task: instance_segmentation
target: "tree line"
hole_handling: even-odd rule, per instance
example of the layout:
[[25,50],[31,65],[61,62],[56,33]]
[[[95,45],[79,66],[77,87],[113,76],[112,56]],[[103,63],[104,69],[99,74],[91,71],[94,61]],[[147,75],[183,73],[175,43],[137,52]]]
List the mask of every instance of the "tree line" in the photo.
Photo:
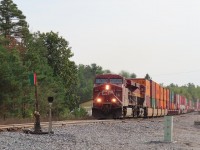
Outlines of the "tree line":
[[[39,106],[41,115],[46,115],[48,111],[48,107],[47,96],[54,96],[53,110],[52,111],[54,116],[66,117],[69,113],[71,111],[79,107],[79,104],[92,98],[92,88],[94,79],[96,74],[111,73],[111,70],[106,70],[94,63],[89,65],[80,64],[78,65],[73,61],[70,60],[73,56],[72,48],[69,46],[69,42],[57,33],[52,31],[44,33],[39,31],[32,33],[29,30],[29,26],[23,13],[12,0],[2,0],[0,3],[0,111],[0,117],[31,117],[34,110],[35,97],[34,92],[34,87],[30,85],[29,76],[31,73],[36,72],[37,76],[37,82]],[[173,84],[169,86],[176,91],[182,92],[191,98],[196,98],[200,96],[199,93],[200,88],[192,84],[180,88]],[[125,71],[118,73],[125,77],[136,78],[136,73],[129,73]]]

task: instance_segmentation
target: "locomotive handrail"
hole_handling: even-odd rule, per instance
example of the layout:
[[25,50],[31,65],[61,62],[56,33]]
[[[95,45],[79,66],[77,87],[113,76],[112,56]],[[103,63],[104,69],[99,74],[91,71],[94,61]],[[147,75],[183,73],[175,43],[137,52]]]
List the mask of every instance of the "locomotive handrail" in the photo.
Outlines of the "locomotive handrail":
[[113,94],[116,99],[122,104],[122,100],[121,102],[118,97]]

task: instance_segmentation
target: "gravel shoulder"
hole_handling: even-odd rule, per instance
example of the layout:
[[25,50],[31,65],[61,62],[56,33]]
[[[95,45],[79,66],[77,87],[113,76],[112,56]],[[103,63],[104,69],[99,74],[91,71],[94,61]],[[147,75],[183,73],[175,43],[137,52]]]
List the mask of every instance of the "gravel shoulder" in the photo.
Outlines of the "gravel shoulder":
[[174,116],[173,125],[173,142],[169,143],[164,142],[164,118],[146,119],[136,119],[122,120],[121,122],[105,123],[96,123],[80,125],[69,125],[57,128],[53,128],[54,134],[50,135],[39,135],[25,134],[21,132],[0,132],[0,150],[59,150],[63,149],[70,150],[144,150],[148,149],[157,150],[200,150],[200,126],[195,126],[193,121],[200,120],[200,115],[195,112],[194,113],[186,114],[179,116]]

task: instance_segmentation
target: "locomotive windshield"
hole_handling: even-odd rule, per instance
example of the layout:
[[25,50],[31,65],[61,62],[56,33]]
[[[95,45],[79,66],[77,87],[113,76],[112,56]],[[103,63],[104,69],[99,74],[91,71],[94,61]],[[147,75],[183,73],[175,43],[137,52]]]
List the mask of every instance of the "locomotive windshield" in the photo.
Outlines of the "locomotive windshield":
[[109,82],[108,81],[108,79],[96,79],[95,82],[97,84],[101,84]]
[[110,79],[110,83],[117,84],[122,84],[123,82],[123,80],[121,79]]
[[97,84],[109,83],[107,82],[110,81],[110,83],[115,84],[122,84],[123,83],[123,79],[116,79],[112,78],[109,80],[110,79],[101,78],[97,78],[95,81],[96,85]]

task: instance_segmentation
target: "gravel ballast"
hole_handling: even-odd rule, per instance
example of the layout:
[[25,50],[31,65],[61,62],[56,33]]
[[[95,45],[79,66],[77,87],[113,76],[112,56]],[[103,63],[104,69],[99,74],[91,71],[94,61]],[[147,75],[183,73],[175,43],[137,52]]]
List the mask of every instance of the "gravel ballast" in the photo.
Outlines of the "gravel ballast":
[[66,150],[131,150],[144,150],[149,149],[156,150],[200,150],[200,126],[195,126],[193,121],[200,120],[200,116],[195,111],[194,113],[186,114],[179,116],[174,116],[173,123],[174,124],[173,128],[173,142],[168,143],[164,141],[164,117],[157,118],[153,119],[135,119],[123,120],[119,122],[107,123],[96,123],[77,125],[69,125],[61,127],[53,128],[54,134],[46,135],[41,135],[25,134],[21,132],[0,132],[0,150]]

